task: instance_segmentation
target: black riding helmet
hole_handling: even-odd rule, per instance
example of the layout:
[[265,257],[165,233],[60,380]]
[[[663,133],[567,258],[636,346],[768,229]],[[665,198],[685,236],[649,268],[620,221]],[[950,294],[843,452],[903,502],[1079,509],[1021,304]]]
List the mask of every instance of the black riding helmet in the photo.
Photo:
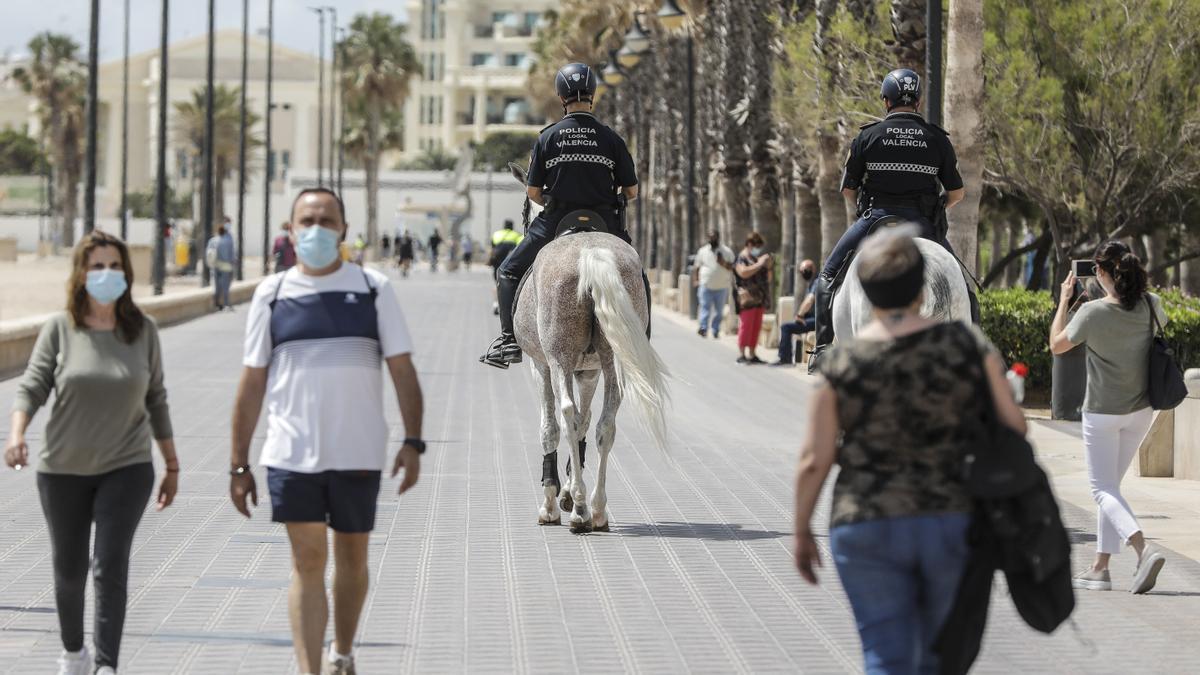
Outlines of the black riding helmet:
[[570,63],[559,70],[555,78],[555,86],[557,95],[568,103],[583,101],[591,102],[597,87],[597,76],[593,69],[587,65],[580,63]]
[[913,106],[921,98],[921,79],[917,73],[909,69],[902,68],[891,71],[883,80],[881,87],[881,98],[888,100],[889,108],[900,105],[907,106]]

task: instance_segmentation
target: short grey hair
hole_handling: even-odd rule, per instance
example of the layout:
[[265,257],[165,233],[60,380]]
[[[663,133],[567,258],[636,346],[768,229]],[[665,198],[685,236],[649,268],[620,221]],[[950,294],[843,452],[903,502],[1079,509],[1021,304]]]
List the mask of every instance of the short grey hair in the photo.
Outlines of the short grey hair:
[[896,226],[882,228],[864,240],[860,248],[857,274],[861,282],[881,282],[898,277],[920,263],[922,255],[915,241],[920,232],[918,227],[910,222]]

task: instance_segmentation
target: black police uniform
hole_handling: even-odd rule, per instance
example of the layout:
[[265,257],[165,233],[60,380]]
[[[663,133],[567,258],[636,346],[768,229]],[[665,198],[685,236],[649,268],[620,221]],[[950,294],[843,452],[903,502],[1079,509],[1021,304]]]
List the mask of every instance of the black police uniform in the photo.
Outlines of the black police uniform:
[[942,232],[934,232],[933,222],[940,185],[948,191],[963,188],[963,181],[958,172],[956,155],[946,132],[914,112],[893,112],[881,121],[864,125],[852,144],[845,166],[841,185],[843,189],[858,189],[866,193],[859,199],[865,208],[832,250],[822,271],[822,278],[832,280],[853,250],[857,249],[877,220],[893,214],[922,226],[924,237],[937,241],[952,251]]
[[507,257],[499,269],[499,296],[503,332],[512,334],[511,310],[517,283],[534,262],[538,253],[552,240],[559,222],[566,214],[578,209],[589,209],[604,218],[610,232],[630,244],[632,240],[618,217],[618,189],[638,185],[634,163],[625,142],[619,135],[588,112],[574,112],[566,115],[558,122],[543,129],[532,151],[527,180],[529,186],[542,188],[544,196],[548,197],[547,206],[531,223],[522,241]]

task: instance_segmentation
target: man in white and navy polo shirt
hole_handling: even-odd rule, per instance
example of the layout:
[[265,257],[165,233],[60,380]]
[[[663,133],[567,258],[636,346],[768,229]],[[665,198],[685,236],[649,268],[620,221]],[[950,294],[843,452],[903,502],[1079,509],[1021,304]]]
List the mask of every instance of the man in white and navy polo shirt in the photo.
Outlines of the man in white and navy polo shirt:
[[[247,497],[257,506],[256,484],[248,462],[251,441],[264,399],[267,406],[267,436],[259,462],[266,467],[273,521],[285,523],[291,545],[294,570],[288,604],[296,653],[301,673],[353,673],[352,645],[368,587],[368,538],[374,524],[381,474],[385,467],[389,429],[384,417],[382,367],[385,363],[394,383],[407,436],[393,463],[392,476],[405,469],[398,491],[402,494],[416,483],[424,444],[420,439],[423,408],[421,391],[411,357],[412,344],[398,300],[385,275],[341,260],[338,246],[347,234],[343,205],[337,194],[323,188],[302,190],[294,203],[289,231],[299,264],[260,283],[254,295],[247,319],[242,375],[233,421],[231,498],[238,511],[249,517]],[[321,657],[328,617],[324,579],[327,553],[327,528],[333,529],[335,567],[334,600],[335,639],[330,646],[328,668],[322,668]]]

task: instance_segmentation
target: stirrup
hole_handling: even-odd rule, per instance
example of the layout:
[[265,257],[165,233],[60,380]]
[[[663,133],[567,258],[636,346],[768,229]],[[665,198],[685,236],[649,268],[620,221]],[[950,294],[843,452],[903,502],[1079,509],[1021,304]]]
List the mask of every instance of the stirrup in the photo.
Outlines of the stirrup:
[[523,356],[520,347],[513,341],[506,340],[504,335],[493,341],[487,352],[479,358],[480,362],[501,369],[507,369],[509,365],[522,362]]

